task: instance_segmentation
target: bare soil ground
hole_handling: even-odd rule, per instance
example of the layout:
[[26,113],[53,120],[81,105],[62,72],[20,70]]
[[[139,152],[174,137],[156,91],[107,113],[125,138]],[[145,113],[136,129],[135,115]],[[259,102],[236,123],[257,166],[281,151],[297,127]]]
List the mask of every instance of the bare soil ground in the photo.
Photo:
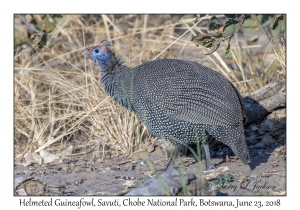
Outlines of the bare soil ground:
[[[165,168],[169,160],[161,148],[157,145],[152,153],[142,152],[138,152],[130,157],[109,158],[109,154],[102,159],[94,156],[92,153],[74,157],[65,157],[54,163],[31,166],[26,167],[17,162],[14,167],[15,183],[15,191],[16,195],[47,195],[51,196],[78,195],[82,196],[87,195],[99,196],[102,195],[121,195],[135,187],[152,176],[153,172],[151,165],[157,170],[160,171]],[[283,132],[280,138],[276,139],[269,145],[262,145],[265,140],[257,142],[248,142],[252,162],[249,166],[245,165],[235,157],[233,153],[228,152],[227,146],[211,143],[212,160],[217,168],[226,166],[230,169],[214,180],[207,181],[199,187],[199,181],[205,166],[203,162],[199,164],[195,160],[190,153],[181,156],[176,160],[176,164],[180,165],[180,169],[195,174],[197,179],[190,182],[188,186],[188,193],[178,192],[177,195],[198,195],[202,194],[211,195],[285,195],[286,191],[286,173],[285,132]],[[266,123],[274,122],[273,126],[285,128],[285,117],[279,120],[266,120],[257,126],[259,131]],[[231,174],[234,178],[226,182],[224,178]],[[257,128],[245,130],[253,133]],[[273,114],[268,118],[273,118]],[[267,134],[261,132],[263,136]]]

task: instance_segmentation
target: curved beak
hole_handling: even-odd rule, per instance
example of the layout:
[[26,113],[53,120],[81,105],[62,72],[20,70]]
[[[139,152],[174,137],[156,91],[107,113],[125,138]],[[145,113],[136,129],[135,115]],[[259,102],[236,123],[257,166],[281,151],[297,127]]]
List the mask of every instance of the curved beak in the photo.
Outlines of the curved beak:
[[94,64],[98,63],[97,62],[97,59],[92,56],[91,55],[91,50],[88,48],[84,50],[81,54],[82,55],[87,55],[92,57]]

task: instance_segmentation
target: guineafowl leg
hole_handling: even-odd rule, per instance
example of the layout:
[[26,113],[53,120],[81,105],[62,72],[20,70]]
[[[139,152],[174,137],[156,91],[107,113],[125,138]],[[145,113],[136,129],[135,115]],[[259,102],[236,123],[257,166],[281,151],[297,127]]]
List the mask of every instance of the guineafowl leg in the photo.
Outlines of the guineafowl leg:
[[206,170],[211,170],[215,168],[213,163],[211,162],[211,158],[209,148],[209,143],[206,141],[203,146],[204,146],[204,148],[206,159]]
[[171,157],[171,158],[165,170],[166,171],[170,171],[173,167],[175,163],[175,159],[177,158],[178,154],[181,150],[182,149],[182,145],[177,145],[176,144],[175,149],[172,156]]

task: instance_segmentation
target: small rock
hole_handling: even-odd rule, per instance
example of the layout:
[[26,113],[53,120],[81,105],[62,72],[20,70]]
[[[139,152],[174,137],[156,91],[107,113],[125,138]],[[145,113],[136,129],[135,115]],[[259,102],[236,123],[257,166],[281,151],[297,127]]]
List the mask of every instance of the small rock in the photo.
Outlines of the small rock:
[[132,181],[128,180],[122,185],[130,187],[133,185],[134,185],[135,181]]
[[25,190],[28,195],[32,196],[39,195],[43,195],[45,191],[45,187],[43,183],[40,182],[35,180],[30,180],[25,183],[24,184]]
[[270,134],[265,134],[262,139],[261,142],[259,142],[253,146],[256,148],[265,148],[269,145],[275,143],[275,141],[271,136]]
[[253,146],[256,148],[264,148],[265,146],[262,142],[259,142]]
[[266,146],[274,143],[275,141],[270,134],[265,134],[263,137],[263,138],[261,142],[265,145],[266,145]]
[[21,188],[21,189],[16,190],[17,195],[22,196],[28,196],[28,195],[25,190],[26,189]]
[[41,150],[39,153],[42,158],[43,158],[43,162],[46,163],[50,163],[58,159],[59,159],[59,157],[51,153],[46,150]]
[[42,161],[42,157],[36,153],[34,152],[30,153],[32,152],[29,152],[25,154],[24,157],[25,162],[24,165],[25,167],[30,165],[34,163],[38,163],[36,164],[41,165]]
[[120,167],[117,165],[111,165],[110,169],[113,170],[118,170]]
[[265,120],[262,124],[261,122],[261,127],[266,130],[270,130],[273,129],[273,122],[270,120],[269,119]]

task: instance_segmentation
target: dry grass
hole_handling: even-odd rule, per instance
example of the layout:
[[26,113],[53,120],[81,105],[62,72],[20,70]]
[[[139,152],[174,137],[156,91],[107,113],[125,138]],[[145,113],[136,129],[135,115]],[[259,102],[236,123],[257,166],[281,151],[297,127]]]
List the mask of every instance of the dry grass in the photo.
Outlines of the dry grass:
[[[273,52],[274,48],[268,49],[261,46],[256,54],[252,54],[249,47],[244,40],[239,37],[232,44],[231,51],[233,59],[231,60],[222,58],[225,46],[210,56],[204,56],[203,51],[192,44],[190,40],[194,34],[201,33],[204,29],[200,27],[195,27],[195,18],[191,15],[182,17],[177,15],[64,15],[64,21],[60,22],[50,34],[53,41],[45,44],[40,50],[38,46],[38,37],[35,32],[28,29],[18,16],[15,17],[15,37],[26,37],[28,32],[36,38],[26,45],[15,49],[14,89],[15,120],[15,158],[20,159],[27,152],[39,151],[45,148],[56,153],[73,144],[73,155],[95,151],[109,150],[114,157],[121,154],[128,155],[141,146],[154,138],[135,114],[129,112],[116,104],[104,91],[99,81],[98,66],[94,66],[91,60],[87,60],[80,54],[85,47],[95,44],[104,39],[113,40],[115,50],[124,60],[128,66],[135,66],[150,59],[177,58],[195,61],[219,71],[234,83],[241,91],[243,96],[266,84],[273,74],[268,74],[274,68],[278,69],[278,65],[272,66],[274,62],[285,65],[282,54],[285,55],[284,49]],[[262,54],[266,56],[271,53],[276,56],[269,62],[267,74],[264,73]],[[232,63],[239,67],[242,71],[233,71],[227,64]],[[30,17],[38,20],[42,19],[42,15],[34,15]]]

